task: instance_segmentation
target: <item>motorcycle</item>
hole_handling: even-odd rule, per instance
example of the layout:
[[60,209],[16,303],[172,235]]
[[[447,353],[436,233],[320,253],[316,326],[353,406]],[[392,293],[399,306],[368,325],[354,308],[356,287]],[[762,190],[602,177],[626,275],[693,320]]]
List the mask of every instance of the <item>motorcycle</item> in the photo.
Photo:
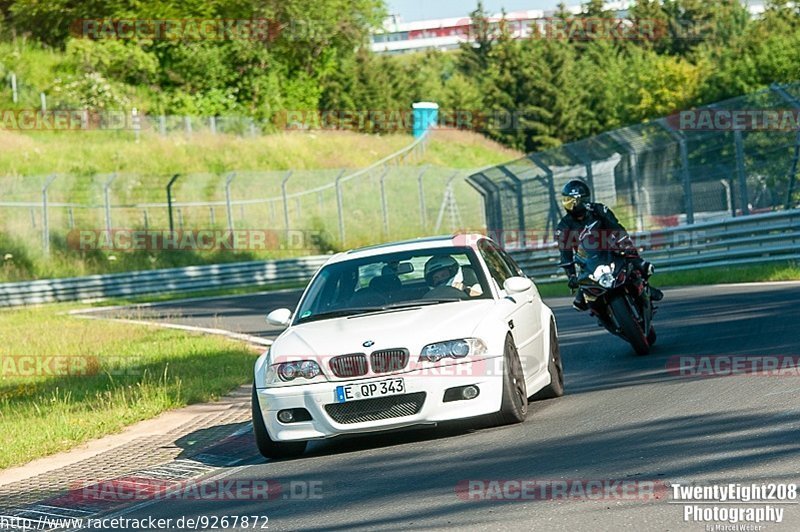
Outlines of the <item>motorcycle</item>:
[[639,269],[635,268],[627,254],[623,250],[594,249],[583,239],[576,254],[574,264],[580,268],[578,279],[579,285],[589,306],[591,315],[596,316],[600,326],[629,342],[638,355],[648,354],[657,337],[653,322],[655,308],[650,298],[649,285]]

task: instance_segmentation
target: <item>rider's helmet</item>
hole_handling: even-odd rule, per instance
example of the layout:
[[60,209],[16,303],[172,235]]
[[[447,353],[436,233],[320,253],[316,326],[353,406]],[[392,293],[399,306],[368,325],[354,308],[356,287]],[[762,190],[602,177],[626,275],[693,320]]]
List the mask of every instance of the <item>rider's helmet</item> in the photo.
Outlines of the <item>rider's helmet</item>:
[[434,288],[445,285],[449,280],[454,278],[457,274],[459,269],[459,264],[454,258],[448,255],[435,256],[428,260],[425,265],[425,279],[429,286]]
[[568,182],[562,189],[562,204],[568,213],[575,215],[582,216],[586,211],[586,205],[591,199],[591,192],[587,184],[580,180],[576,179]]

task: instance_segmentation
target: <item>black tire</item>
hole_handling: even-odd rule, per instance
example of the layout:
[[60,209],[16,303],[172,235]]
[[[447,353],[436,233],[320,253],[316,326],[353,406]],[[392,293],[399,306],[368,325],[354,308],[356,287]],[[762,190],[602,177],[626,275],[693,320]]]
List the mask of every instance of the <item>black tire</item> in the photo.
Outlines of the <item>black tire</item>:
[[638,355],[642,356],[648,354],[650,350],[650,345],[647,338],[638,322],[634,318],[625,296],[619,296],[614,298],[610,301],[610,305],[615,317],[621,328],[623,334]]
[[657,339],[657,334],[655,328],[651,325],[650,331],[649,332],[647,336],[647,340],[650,346],[652,347],[656,343]]
[[551,383],[530,398],[535,401],[556,398],[560,397],[564,395],[564,386],[563,369],[558,339],[555,324],[551,322],[550,333],[550,349],[548,371],[551,377]]
[[307,444],[305,441],[295,442],[276,442],[271,439],[266,428],[258,402],[256,389],[254,384],[253,388],[251,405],[253,428],[256,443],[260,453],[266,458],[273,459],[277,459],[297,457],[305,451]]
[[495,415],[493,420],[495,425],[504,425],[520,423],[525,420],[528,410],[528,398],[524,374],[513,339],[509,333],[506,339],[504,354],[504,368],[501,410]]

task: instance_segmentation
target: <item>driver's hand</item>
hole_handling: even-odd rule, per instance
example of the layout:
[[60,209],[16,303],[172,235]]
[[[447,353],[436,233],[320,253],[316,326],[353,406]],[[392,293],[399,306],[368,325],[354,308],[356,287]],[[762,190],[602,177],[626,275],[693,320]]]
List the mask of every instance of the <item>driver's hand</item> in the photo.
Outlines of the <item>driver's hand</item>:
[[568,285],[570,289],[574,290],[578,288],[579,288],[579,283],[576,275],[570,275],[568,281]]

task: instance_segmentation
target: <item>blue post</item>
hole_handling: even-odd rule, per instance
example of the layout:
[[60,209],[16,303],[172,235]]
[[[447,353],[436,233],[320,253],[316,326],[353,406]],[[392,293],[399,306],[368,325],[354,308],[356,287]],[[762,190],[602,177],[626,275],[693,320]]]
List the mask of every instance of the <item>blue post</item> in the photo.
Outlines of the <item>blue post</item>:
[[419,102],[412,105],[413,111],[413,132],[414,138],[419,138],[425,134],[428,130],[437,124],[439,107],[438,104],[430,102]]

